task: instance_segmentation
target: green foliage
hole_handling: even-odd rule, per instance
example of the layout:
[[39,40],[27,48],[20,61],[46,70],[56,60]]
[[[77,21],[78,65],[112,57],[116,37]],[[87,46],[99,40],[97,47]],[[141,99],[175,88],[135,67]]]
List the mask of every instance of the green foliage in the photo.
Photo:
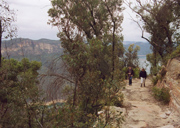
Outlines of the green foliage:
[[[123,84],[123,82],[119,81],[124,79],[120,76],[124,73],[120,70],[120,66],[119,57],[123,56],[124,50],[122,43],[123,37],[119,34],[121,31],[121,25],[123,17],[124,16],[116,14],[120,14],[123,9],[121,6],[122,4],[122,0],[113,0],[109,1],[95,0],[74,0],[66,1],[52,0],[52,8],[48,12],[51,18],[50,23],[54,26],[62,28],[58,35],[62,42],[62,46],[64,49],[63,61],[67,64],[67,70],[70,75],[71,73],[71,78],[74,82],[74,87],[73,94],[69,98],[67,103],[71,110],[69,114],[72,115],[71,122],[71,126],[83,127],[87,127],[91,126],[91,120],[97,119],[97,112],[102,109],[103,106],[111,104],[111,99],[115,99],[115,95],[119,90]],[[76,118],[76,111],[78,116]],[[77,118],[77,120],[73,119]]]
[[175,58],[180,56],[180,45],[176,47],[176,51],[175,49],[171,54],[171,58]]
[[[64,31],[59,34],[61,38],[68,35],[63,35],[66,33],[70,33],[69,37],[71,38],[74,33],[74,35],[78,34],[74,32],[74,28],[78,27],[78,31],[83,32],[85,32],[84,33],[88,39],[92,39],[95,35],[98,38],[103,38],[103,35],[112,35],[112,30],[114,25],[116,25],[115,32],[121,31],[120,26],[122,22],[123,18],[122,15],[118,15],[115,13],[120,13],[124,9],[120,6],[122,5],[122,0],[113,0],[109,1],[95,0],[86,0],[88,1],[80,0],[75,0],[65,1],[53,0],[52,3],[52,7],[48,12],[49,16],[52,18],[49,22],[53,25],[62,28],[64,28]],[[68,32],[65,28],[69,27]],[[79,37],[82,36],[81,34]],[[66,23],[69,22],[69,24]]]
[[168,104],[170,101],[170,95],[169,91],[171,91],[169,89],[164,87],[162,88],[157,87],[153,87],[152,91],[153,93],[153,95],[155,98],[156,99],[159,101],[161,101],[165,104]]
[[48,119],[49,128],[54,127],[56,128],[69,127],[67,128],[71,127],[75,127],[79,128],[86,127],[92,127],[92,125],[95,121],[96,120],[95,115],[83,113],[81,110],[77,109],[76,110],[72,109],[72,107],[66,104],[60,107],[54,108],[54,107],[48,110],[50,111],[48,116],[50,116],[46,119]]
[[[147,40],[152,46],[153,53],[156,52],[162,59],[163,61],[164,57],[165,57],[173,51],[174,44],[176,44],[177,43],[172,40],[174,40],[174,36],[178,30],[179,25],[175,25],[179,18],[175,17],[173,9],[175,5],[176,6],[173,1],[152,1],[144,3],[140,1],[137,3],[138,7],[134,9],[139,16],[139,19],[141,19],[143,23],[143,28],[146,32],[150,34],[150,38],[149,39],[144,37],[143,38]],[[142,10],[145,6],[146,8],[146,9],[142,11]]]
[[[116,68],[117,70],[115,70],[114,75],[114,79],[112,82],[111,61],[109,61],[111,57],[109,54],[109,46],[104,45],[102,41],[95,39],[91,39],[93,40],[89,40],[88,44],[85,44],[81,42],[76,42],[71,44],[69,43],[65,45],[69,48],[65,50],[65,52],[63,56],[64,61],[70,66],[71,70],[71,74],[77,79],[74,80],[79,80],[79,83],[76,85],[78,88],[74,94],[68,102],[70,106],[74,103],[78,109],[70,108],[79,113],[79,118],[83,118],[80,120],[74,121],[73,125],[80,124],[84,126],[85,127],[87,127],[93,123],[88,121],[93,119],[87,118],[88,114],[97,116],[97,112],[101,110],[105,105],[114,105],[121,106],[121,105],[123,101],[123,97],[120,98],[115,95],[118,90],[123,86],[123,83],[118,81],[121,79],[121,72],[118,68],[118,65]],[[76,47],[76,49],[70,50],[69,49],[74,47]],[[117,61],[115,62],[118,62],[118,58]]]
[[167,71],[166,72],[166,68],[163,66],[158,69],[160,70],[156,76],[152,76],[152,79],[151,80],[153,85],[156,85],[159,80],[161,82],[165,76]]
[[127,74],[126,74],[128,70],[128,67],[131,66],[134,72],[134,76],[132,77],[137,78],[139,78],[139,67],[138,69],[139,65],[139,61],[138,54],[137,54],[140,49],[139,45],[138,47],[137,45],[134,49],[134,44],[131,44],[128,49],[125,53],[125,57],[123,59],[124,62],[123,63],[124,66],[122,70],[123,72],[123,78],[127,78]]
[[137,67],[138,68],[133,68],[134,74],[134,78],[139,78],[140,69]]
[[158,73],[161,67],[161,62],[160,64],[161,60],[160,56],[155,53],[151,53],[153,54],[147,54],[146,57],[147,61],[150,63],[151,68],[150,69],[150,73],[151,75],[155,75],[155,77]]
[[129,68],[125,67],[122,69],[123,73],[123,78],[126,79],[127,79],[127,74],[126,74],[128,69]]
[[2,61],[2,66],[0,70],[0,104],[1,108],[0,119],[0,125],[3,127],[12,127],[16,128],[21,127],[40,127],[40,122],[38,125],[38,120],[41,119],[42,113],[43,110],[44,112],[44,108],[40,107],[42,102],[41,98],[40,100],[41,95],[40,91],[38,89],[38,80],[37,78],[38,74],[37,70],[39,70],[41,66],[41,63],[33,61],[31,62],[26,58],[25,58],[20,61],[19,61],[12,59],[8,60],[4,59]]
[[[168,61],[169,57],[178,44],[180,38],[179,33],[180,27],[179,20],[180,22],[179,11],[179,1],[177,0],[172,1],[168,0],[162,1],[164,0],[154,1],[148,1],[144,2],[143,0],[135,0],[135,4],[130,4],[129,2],[129,7],[137,14],[138,22],[139,25],[142,24],[140,27],[142,31],[142,38],[149,42],[151,45],[151,47],[153,54],[147,56],[147,59],[150,63],[152,68],[151,69],[151,74],[153,75],[157,75],[159,68],[158,66],[166,65]],[[144,32],[148,33],[149,37],[144,37]],[[175,51],[172,56],[176,55]],[[132,5],[136,5],[133,9]]]
[[153,76],[151,80],[152,84],[155,86],[157,83],[159,79],[160,81],[160,76],[158,74],[157,76]]
[[134,44],[131,44],[128,49],[125,53],[125,58],[124,59],[125,63],[124,61],[125,65],[126,66],[130,66],[134,68],[138,67],[139,63],[139,61],[138,54],[137,54],[140,49],[139,45],[138,47],[137,45],[134,49]]
[[113,106],[122,107],[124,99],[123,93],[122,95],[120,92],[120,94],[112,97],[111,102],[111,106]]

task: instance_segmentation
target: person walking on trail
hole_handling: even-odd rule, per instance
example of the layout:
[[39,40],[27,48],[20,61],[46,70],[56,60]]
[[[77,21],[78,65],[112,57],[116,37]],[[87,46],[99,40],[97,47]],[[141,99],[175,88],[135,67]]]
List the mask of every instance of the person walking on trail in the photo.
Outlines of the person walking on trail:
[[145,88],[145,82],[147,75],[147,74],[144,68],[140,71],[139,77],[141,80],[141,88],[143,84]]
[[129,81],[129,84],[131,87],[132,83],[132,78],[134,74],[134,72],[132,68],[133,67],[129,67],[127,71],[127,73]]

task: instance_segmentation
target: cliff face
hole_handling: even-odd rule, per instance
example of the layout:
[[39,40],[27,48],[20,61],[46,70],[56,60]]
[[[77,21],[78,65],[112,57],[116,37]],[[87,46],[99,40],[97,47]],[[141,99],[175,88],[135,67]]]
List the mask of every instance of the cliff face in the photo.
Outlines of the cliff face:
[[62,49],[60,42],[61,41],[57,41],[45,39],[38,40],[22,39],[12,39],[14,40],[7,41],[3,41],[2,46],[2,55],[5,56],[11,56],[34,55],[49,54],[53,53],[57,53],[63,50]]
[[161,83],[159,80],[158,85],[158,86],[163,87],[168,87],[170,90],[171,97],[170,106],[176,110],[180,113],[180,58],[176,58],[176,59],[169,60],[168,64],[167,65],[164,69],[162,69],[161,73],[165,74],[164,78],[163,79]]

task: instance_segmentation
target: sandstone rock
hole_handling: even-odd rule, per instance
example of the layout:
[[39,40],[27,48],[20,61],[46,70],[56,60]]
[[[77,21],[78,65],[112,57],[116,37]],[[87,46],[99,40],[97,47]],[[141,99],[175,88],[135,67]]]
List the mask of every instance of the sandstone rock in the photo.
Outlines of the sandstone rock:
[[123,106],[127,108],[131,108],[132,106],[133,105],[129,102],[124,101],[123,104]]
[[[2,55],[6,56],[6,53],[7,51],[10,56],[16,56],[23,55],[27,56],[32,55],[40,55],[46,53],[60,53],[58,52],[62,51],[62,47],[61,46],[60,41],[56,41],[45,39],[38,40],[34,41],[36,40],[24,39],[13,39],[13,40],[6,43],[7,45],[8,43],[7,49],[4,42],[3,44],[2,42]],[[11,42],[13,41],[14,43]],[[23,49],[23,53],[22,51]]]
[[124,116],[126,112],[126,109],[124,108],[114,106],[110,106],[109,108],[111,115],[117,115],[115,116],[119,115]]
[[160,128],[174,128],[174,126],[172,125],[165,125],[167,126],[157,127]]
[[164,113],[159,116],[163,119],[165,119],[169,117]]
[[147,128],[147,124],[143,121],[139,122],[137,124],[133,125],[129,125],[129,128]]
[[166,87],[170,89],[171,100],[170,103],[171,108],[172,108],[178,112],[180,113],[180,62],[177,57],[177,59],[175,59],[169,60],[169,61],[166,67],[164,68],[163,69],[160,73],[165,74],[165,76],[164,76],[162,81],[159,81],[157,85],[161,87]]
[[168,110],[168,112],[167,110],[165,114],[168,116],[169,116],[172,112]]

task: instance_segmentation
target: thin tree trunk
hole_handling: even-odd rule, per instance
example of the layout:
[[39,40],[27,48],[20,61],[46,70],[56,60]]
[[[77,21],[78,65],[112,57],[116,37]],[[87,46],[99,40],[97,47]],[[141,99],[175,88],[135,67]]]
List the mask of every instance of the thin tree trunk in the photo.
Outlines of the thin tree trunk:
[[0,21],[0,68],[1,66],[2,61],[1,63],[2,54],[1,51],[2,38],[2,29],[1,18]]
[[75,106],[76,100],[76,95],[77,91],[76,93],[77,89],[77,83],[78,83],[76,79],[74,91],[73,102],[73,108]]
[[[74,91],[73,102],[72,110],[74,113],[74,110],[76,102],[77,88],[78,84],[77,86],[78,82],[76,79]],[[72,113],[72,118],[71,116],[72,120],[71,127],[74,127],[74,117]]]
[[112,58],[112,80],[114,80],[114,75],[115,65],[115,61],[114,63],[115,59],[115,25],[114,23],[113,36],[112,49],[112,55],[113,53]]

